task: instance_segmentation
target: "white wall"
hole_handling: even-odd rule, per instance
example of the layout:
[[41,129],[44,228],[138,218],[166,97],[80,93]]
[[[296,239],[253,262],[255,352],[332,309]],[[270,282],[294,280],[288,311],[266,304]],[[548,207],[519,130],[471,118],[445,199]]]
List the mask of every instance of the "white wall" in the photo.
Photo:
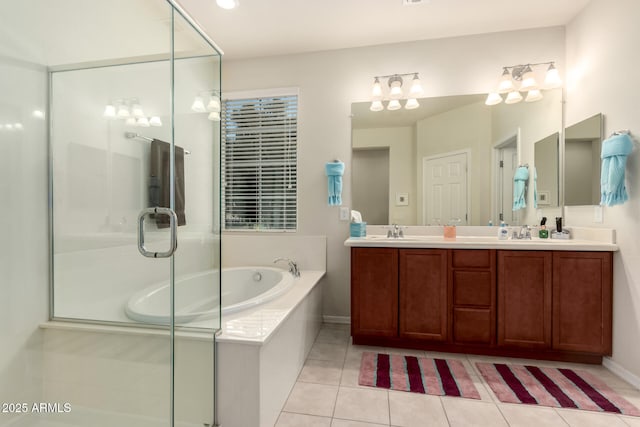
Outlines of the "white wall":
[[[604,135],[608,136],[617,129],[630,129],[636,140],[640,134],[640,89],[633,83],[640,65],[637,43],[640,38],[640,27],[637,22],[640,15],[640,3],[636,0],[592,0],[576,19],[567,26],[566,48],[567,58],[567,85],[566,124],[575,123],[600,112],[604,114]],[[623,205],[604,209],[604,224],[593,223],[593,207],[566,207],[566,225],[604,226],[616,229],[617,240],[620,250],[614,255],[613,362],[640,378],[640,281],[640,188],[638,184],[640,176],[640,155],[637,147],[627,160],[627,188],[630,200]]]
[[298,233],[304,235],[326,234],[328,255],[324,291],[324,315],[349,317],[350,297],[349,285],[350,281],[349,250],[342,244],[349,234],[348,223],[339,221],[339,209],[326,204],[327,185],[324,173],[324,162],[337,158],[343,159],[347,165],[344,180],[343,201],[347,207],[351,198],[350,161],[351,155],[350,103],[369,100],[372,78],[376,75],[411,72],[419,72],[426,92],[424,96],[439,96],[484,93],[493,88],[500,76],[503,66],[529,62],[555,61],[561,71],[564,66],[564,27],[556,27],[547,29],[529,30],[433,40],[306,54],[231,61],[223,61],[223,87],[225,91],[233,91],[296,86],[300,88],[299,109],[299,220]]

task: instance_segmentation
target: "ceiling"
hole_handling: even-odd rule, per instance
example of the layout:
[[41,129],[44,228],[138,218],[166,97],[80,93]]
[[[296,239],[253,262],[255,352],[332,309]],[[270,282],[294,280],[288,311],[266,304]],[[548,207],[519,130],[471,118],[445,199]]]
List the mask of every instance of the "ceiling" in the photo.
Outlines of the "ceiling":
[[180,4],[194,17],[224,52],[226,60],[329,50],[486,33],[564,25],[571,21],[590,0],[541,0],[529,1],[495,0],[425,0],[419,4],[403,7],[403,0],[240,0],[240,6],[233,10],[224,10],[216,6],[215,0],[179,0]]

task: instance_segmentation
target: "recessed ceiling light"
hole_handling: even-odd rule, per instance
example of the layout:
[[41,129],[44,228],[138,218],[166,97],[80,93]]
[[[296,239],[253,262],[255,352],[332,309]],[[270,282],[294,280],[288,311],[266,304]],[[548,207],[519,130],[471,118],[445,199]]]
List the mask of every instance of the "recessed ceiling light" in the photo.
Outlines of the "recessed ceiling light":
[[410,6],[427,3],[430,1],[428,0],[402,0],[403,7],[404,6]]
[[232,9],[236,8],[239,4],[239,0],[216,0],[217,5],[222,8],[225,9]]

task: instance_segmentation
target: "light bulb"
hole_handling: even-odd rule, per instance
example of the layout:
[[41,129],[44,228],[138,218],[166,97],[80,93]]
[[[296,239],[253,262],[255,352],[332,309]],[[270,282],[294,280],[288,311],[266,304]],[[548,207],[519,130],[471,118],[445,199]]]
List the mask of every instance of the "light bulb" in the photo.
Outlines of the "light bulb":
[[520,102],[523,98],[519,91],[515,91],[509,92],[505,101],[506,104],[514,104]]
[[489,93],[485,102],[485,105],[491,106],[499,104],[503,101],[503,98],[499,94],[495,92],[490,92],[492,93]]
[[420,105],[416,98],[408,98],[405,105],[405,109],[409,110],[418,108]]
[[158,127],[162,126],[162,122],[159,116],[151,116],[149,120],[149,125],[151,126]]
[[5,124],[5,129],[9,130],[13,130],[13,125],[11,124]]
[[375,112],[382,111],[384,108],[384,106],[380,100],[374,100],[371,105],[370,108],[370,110]]
[[144,127],[149,127],[150,125],[149,120],[145,117],[141,117],[137,119],[136,124],[137,126]]
[[557,88],[562,86],[562,81],[559,75],[557,68],[555,68],[554,63],[551,63],[545,75],[544,85],[545,89],[552,89]]
[[416,98],[422,96],[424,93],[420,80],[417,73],[416,73],[413,78],[411,86],[409,92],[409,94]]
[[239,4],[239,0],[216,0],[216,4],[220,7],[228,10],[236,8]]
[[219,112],[221,111],[221,107],[219,98],[216,96],[211,96],[206,108],[208,112]]
[[394,75],[388,78],[388,83],[390,90],[389,96],[393,99],[397,99],[401,98],[403,94],[402,91],[403,78],[398,75]]
[[519,89],[521,91],[528,91],[533,90],[539,88],[534,76],[531,66],[527,65],[523,73],[522,78],[522,82]]
[[212,112],[208,115],[208,119],[212,121],[219,121],[221,120],[219,112],[214,112],[216,111]]
[[191,108],[194,112],[203,113],[207,111],[204,104],[202,97],[198,96],[196,96],[192,105]]
[[20,130],[24,129],[23,128],[23,125],[20,123],[16,123],[13,125],[15,129]]
[[534,102],[542,99],[543,97],[541,91],[537,89],[533,89],[528,92],[526,98],[525,97],[525,102]]
[[[43,111],[39,110],[34,110],[32,113],[33,117],[41,119],[44,119],[45,115],[45,114]],[[114,111],[114,116],[115,114],[115,109]],[[105,110],[106,112],[106,109]]]
[[392,99],[389,103],[387,107],[387,109],[391,111],[400,109],[401,107],[400,101],[396,99]]
[[500,81],[498,85],[498,93],[503,94],[503,93],[507,93],[513,91],[515,88],[511,75],[508,70],[509,69],[505,68],[501,77]]
[[140,118],[144,116],[144,112],[143,112],[142,108],[139,103],[134,103],[132,106],[131,110],[131,114],[136,118]]
[[374,99],[378,99],[382,97],[383,93],[382,92],[382,87],[378,77],[375,77],[375,79],[372,88],[372,96]]
[[136,126],[136,119],[133,117],[129,117],[125,119],[125,125],[128,126]]
[[[105,106],[105,111],[104,109],[103,117],[110,119],[116,118],[116,109],[113,105],[109,104]],[[33,112],[34,117],[43,118],[45,114],[38,110],[37,110]]]
[[124,104],[120,104],[117,109],[117,114],[116,114],[118,118],[127,118],[131,115],[128,107]]

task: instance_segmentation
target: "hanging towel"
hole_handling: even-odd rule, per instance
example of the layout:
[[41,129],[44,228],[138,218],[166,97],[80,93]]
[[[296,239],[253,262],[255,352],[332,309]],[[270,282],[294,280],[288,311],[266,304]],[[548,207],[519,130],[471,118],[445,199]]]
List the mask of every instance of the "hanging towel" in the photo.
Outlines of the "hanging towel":
[[[170,207],[170,152],[171,146],[169,143],[155,139],[151,142],[150,157],[149,203],[149,207]],[[174,209],[178,219],[178,225],[186,225],[185,206],[184,167],[184,149],[175,145],[175,205]],[[168,215],[156,215],[155,218],[158,228],[168,228],[170,223]]]
[[513,211],[525,208],[526,206],[526,183],[529,177],[529,172],[527,166],[521,166],[516,169],[514,176],[513,197]]
[[601,153],[602,164],[601,171],[601,200],[600,204],[606,206],[611,206],[624,203],[628,198],[625,185],[625,172],[626,158],[633,148],[633,143],[631,137],[627,134],[614,135],[603,141]]
[[533,177],[534,181],[533,185],[534,197],[534,208],[536,209],[538,208],[537,193],[537,170],[535,167],[533,169],[534,175]]
[[326,175],[328,176],[328,204],[332,206],[342,205],[341,195],[342,191],[342,176],[344,172],[345,166],[343,162],[337,161],[335,162],[328,162],[325,166]]

